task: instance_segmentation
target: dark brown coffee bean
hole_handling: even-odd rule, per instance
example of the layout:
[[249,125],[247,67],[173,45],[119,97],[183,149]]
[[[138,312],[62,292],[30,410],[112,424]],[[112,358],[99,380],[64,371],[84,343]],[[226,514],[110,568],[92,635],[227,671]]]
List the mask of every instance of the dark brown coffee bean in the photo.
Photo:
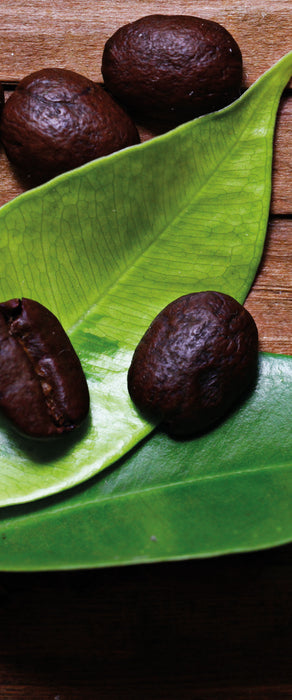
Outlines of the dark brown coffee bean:
[[10,300],[0,304],[0,407],[6,416],[20,432],[36,438],[56,436],[69,431],[80,425],[89,412],[89,395],[87,383],[78,357],[68,337],[57,318],[45,307],[36,301],[24,298]]
[[241,396],[251,385],[256,376],[258,355],[258,336],[256,324],[247,310],[232,297],[218,292],[208,291],[183,296],[168,305],[154,320],[136,348],[128,374],[128,385],[130,396],[140,411],[153,422],[162,422],[167,431],[173,435],[186,436],[201,432],[223,417]]
[[102,87],[76,72],[59,68],[47,68],[33,73],[25,77],[7,100],[3,110],[1,124],[1,139],[7,154],[12,163],[35,180],[44,180],[98,158],[139,142],[138,132],[131,118],[106,92]]
[[102,71],[105,84],[108,90],[142,121],[152,120],[176,124],[221,108],[239,97],[242,78],[242,58],[240,49],[230,33],[221,25],[214,21],[186,15],[162,15],[156,14],[143,17],[118,29],[107,41],[104,48],[102,63]]

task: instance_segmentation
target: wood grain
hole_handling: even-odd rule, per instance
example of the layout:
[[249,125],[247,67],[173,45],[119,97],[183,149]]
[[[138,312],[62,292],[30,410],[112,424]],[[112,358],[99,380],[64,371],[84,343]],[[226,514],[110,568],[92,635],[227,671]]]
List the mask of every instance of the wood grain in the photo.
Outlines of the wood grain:
[[245,305],[256,321],[258,327],[261,350],[278,353],[292,354],[292,255],[292,220],[275,219],[270,221],[264,253],[255,281],[246,301]]
[[272,187],[271,214],[291,215],[292,209],[292,91],[285,92],[280,104],[276,123],[274,143],[273,176],[272,174]]
[[0,654],[1,700],[162,700],[291,700],[292,676],[290,647],[291,633],[289,621],[292,578],[291,545],[266,552],[205,560],[94,571],[21,575],[3,574],[0,578]]

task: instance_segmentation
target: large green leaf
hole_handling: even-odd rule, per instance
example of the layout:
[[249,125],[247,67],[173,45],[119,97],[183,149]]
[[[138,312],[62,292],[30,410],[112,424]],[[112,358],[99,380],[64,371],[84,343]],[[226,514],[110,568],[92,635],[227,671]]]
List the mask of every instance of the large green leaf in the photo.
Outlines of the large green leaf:
[[292,438],[290,415],[292,396],[292,357],[261,355],[257,385],[246,401],[225,421],[208,435],[190,441],[176,442],[157,432],[114,466],[80,486],[37,503],[2,509],[0,520],[0,570],[24,570],[100,566],[205,556],[263,548],[289,541],[292,536],[291,498],[292,494]]
[[235,103],[221,111],[186,124],[156,139],[84,166],[20,197],[2,208],[0,215],[1,246],[0,293],[2,300],[21,295],[37,299],[56,313],[69,333],[87,374],[91,396],[91,422],[77,438],[70,436],[57,443],[43,445],[17,436],[3,425],[0,432],[0,453],[1,471],[0,504],[5,505],[32,500],[72,486],[91,476],[124,454],[152,430],[152,426],[141,419],[131,403],[127,392],[126,377],[134,347],[156,313],[173,298],[190,291],[213,289],[227,293],[243,301],[252,283],[263,249],[270,203],[273,130],[280,95],[292,72],[292,51],[270,70]]

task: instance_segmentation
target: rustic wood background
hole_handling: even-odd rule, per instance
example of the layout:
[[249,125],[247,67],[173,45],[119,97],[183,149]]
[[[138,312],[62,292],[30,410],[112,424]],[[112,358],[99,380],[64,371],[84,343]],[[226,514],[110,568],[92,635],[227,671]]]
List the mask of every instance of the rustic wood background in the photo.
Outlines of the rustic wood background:
[[[0,574],[0,700],[59,700],[130,699],[275,700],[292,697],[291,640],[291,586],[292,580],[291,545],[270,551],[203,561],[132,567],[123,569],[85,572],[53,572],[45,574]],[[245,87],[251,84],[267,69],[291,49],[292,11],[291,0],[130,0],[86,0],[0,0],[0,80],[4,83],[6,97],[24,75],[42,67],[55,66],[71,68],[99,82],[102,51],[106,39],[122,24],[150,13],[191,14],[216,20],[224,25],[239,43],[243,54]],[[292,232],[291,129],[292,96],[290,84],[283,93],[276,126],[271,211],[264,256],[254,285],[245,303],[258,324],[261,350],[292,354]],[[3,151],[0,155],[0,206],[19,194],[25,188],[15,177]],[[152,135],[143,131],[143,139]]]

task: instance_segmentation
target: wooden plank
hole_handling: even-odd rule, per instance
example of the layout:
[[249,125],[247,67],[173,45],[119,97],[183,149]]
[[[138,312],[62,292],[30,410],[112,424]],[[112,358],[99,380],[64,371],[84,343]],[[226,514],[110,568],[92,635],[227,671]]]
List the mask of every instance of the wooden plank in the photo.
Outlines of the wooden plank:
[[54,0],[49,3],[42,0],[12,0],[1,0],[0,17],[0,37],[1,55],[0,80],[9,81],[18,80],[26,74],[41,67],[50,65],[66,67],[83,73],[94,80],[101,80],[100,68],[103,48],[106,39],[120,26],[139,17],[156,12],[168,14],[191,14],[215,20],[224,25],[233,35],[242,50],[244,66],[244,80],[245,86],[250,84],[275,62],[291,49],[292,17],[290,0],[232,0],[207,0],[193,2],[193,0],[160,0],[158,4],[150,0],[134,0],[110,2],[106,0],[89,0],[85,3],[81,0]]
[[269,226],[264,253],[256,279],[247,299],[245,305],[253,316],[257,324],[261,350],[276,353],[292,354],[292,226],[292,219],[286,220],[272,220]]
[[291,547],[256,554],[222,557],[206,560],[83,572],[54,572],[46,574],[2,574],[0,656],[1,700],[134,700],[286,700],[291,699],[292,685],[291,650],[291,632],[289,617],[292,578]]
[[271,212],[276,215],[281,214],[292,215],[292,95],[290,91],[290,96],[281,100],[276,123],[274,143],[273,176],[273,185],[271,205]]

